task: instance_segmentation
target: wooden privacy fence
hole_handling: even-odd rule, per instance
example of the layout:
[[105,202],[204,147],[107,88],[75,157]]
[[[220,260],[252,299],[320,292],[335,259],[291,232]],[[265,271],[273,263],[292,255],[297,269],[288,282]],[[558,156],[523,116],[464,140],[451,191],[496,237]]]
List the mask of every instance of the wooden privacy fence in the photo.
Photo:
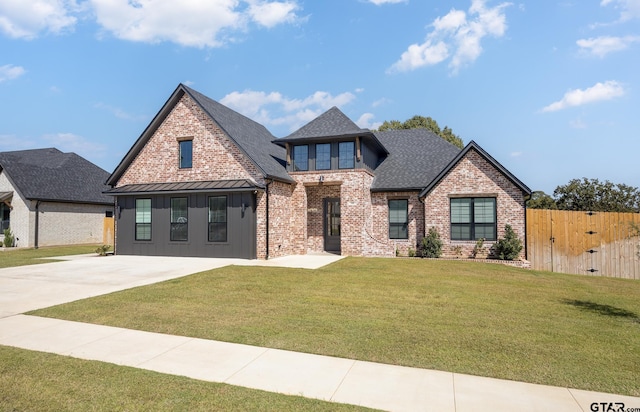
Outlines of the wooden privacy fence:
[[113,217],[105,217],[103,223],[103,245],[111,245],[113,249],[115,242],[115,225]]
[[576,274],[586,274],[633,279],[640,279],[640,259],[638,255],[640,239],[632,228],[632,224],[640,226],[640,213],[630,213],[590,212],[528,209],[526,214],[527,222],[527,255],[533,269]]

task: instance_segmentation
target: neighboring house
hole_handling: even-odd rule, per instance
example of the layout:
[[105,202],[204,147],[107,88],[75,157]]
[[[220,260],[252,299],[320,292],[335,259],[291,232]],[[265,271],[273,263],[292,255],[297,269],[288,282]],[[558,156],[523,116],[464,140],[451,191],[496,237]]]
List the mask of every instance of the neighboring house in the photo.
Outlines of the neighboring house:
[[65,153],[53,148],[20,151],[0,152],[0,216],[2,220],[2,229],[10,228],[16,239],[17,246],[26,247],[78,244],[102,243],[104,216],[113,214],[113,198],[102,193],[110,187],[104,185],[109,173],[74,153]]
[[486,238],[488,247],[503,235],[506,223],[525,241],[525,201],[531,190],[473,141],[461,150],[425,129],[399,130],[380,132],[360,128],[338,109],[334,107],[287,137],[277,139],[263,126],[188,87],[180,84],[106,182],[113,188],[106,193],[116,196],[116,254],[265,258],[327,251],[346,255],[393,256],[398,252],[405,255],[419,243],[430,227],[436,228],[444,243],[444,254],[451,255],[458,249],[469,256],[478,238]]

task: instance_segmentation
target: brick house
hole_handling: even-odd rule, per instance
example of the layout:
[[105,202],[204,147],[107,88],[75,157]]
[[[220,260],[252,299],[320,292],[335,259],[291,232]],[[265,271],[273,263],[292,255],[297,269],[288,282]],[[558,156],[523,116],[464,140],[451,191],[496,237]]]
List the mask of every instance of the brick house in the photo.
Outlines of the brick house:
[[107,180],[112,189],[106,192],[116,197],[116,253],[123,254],[264,258],[326,251],[345,255],[384,256],[405,255],[418,244],[429,228],[435,227],[443,240],[445,255],[460,249],[464,255],[471,254],[477,238],[486,238],[489,246],[502,236],[505,224],[510,224],[524,242],[525,232],[525,201],[531,190],[473,141],[461,150],[425,129],[399,130],[380,132],[360,128],[338,109],[332,108],[287,137],[277,139],[263,126],[188,87],[180,84]]
[[28,247],[79,244],[94,244],[101,243],[103,239],[103,224],[105,215],[113,215],[114,198],[101,193],[109,188],[104,183],[109,173],[74,153],[64,153],[54,148],[0,152],[0,218],[1,222],[0,241],[4,236],[2,230],[10,228],[16,240],[16,245]]

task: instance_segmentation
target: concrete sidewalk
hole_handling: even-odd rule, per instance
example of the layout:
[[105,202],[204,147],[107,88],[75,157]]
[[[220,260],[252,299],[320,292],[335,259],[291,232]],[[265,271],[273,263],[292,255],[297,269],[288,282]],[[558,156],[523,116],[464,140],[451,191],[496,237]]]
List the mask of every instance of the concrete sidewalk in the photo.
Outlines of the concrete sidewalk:
[[186,337],[169,335],[24,315],[17,315],[0,319],[0,344],[85,359],[101,361],[214,382],[218,382],[275,392],[395,411],[591,411],[591,403],[624,403],[625,408],[640,408],[640,398],[502,380],[459,374],[367,362]]

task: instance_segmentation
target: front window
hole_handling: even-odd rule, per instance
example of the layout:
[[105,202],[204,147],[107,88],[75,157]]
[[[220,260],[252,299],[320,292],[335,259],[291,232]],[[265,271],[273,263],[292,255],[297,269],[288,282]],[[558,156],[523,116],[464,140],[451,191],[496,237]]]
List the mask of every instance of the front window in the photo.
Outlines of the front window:
[[389,239],[408,239],[408,200],[406,199],[388,200],[389,212]]
[[147,241],[151,240],[151,199],[136,199],[135,204],[136,209],[135,222],[135,240],[140,241]]
[[497,239],[496,210],[496,198],[451,198],[451,240],[477,240],[483,238],[486,240],[493,241]]
[[331,167],[331,143],[326,143],[324,144],[316,144],[316,170],[329,170]]
[[192,140],[184,140],[179,142],[180,168],[192,168]]
[[4,203],[0,203],[0,230],[4,231],[5,230],[9,228],[10,224],[10,207],[3,202]]
[[227,242],[227,196],[215,196],[208,198],[209,205],[208,220],[208,242]]
[[309,167],[308,162],[308,145],[293,146],[293,171],[307,171]]
[[354,168],[355,164],[355,146],[354,142],[339,142],[339,168],[341,169]]
[[183,198],[171,198],[170,211],[170,241],[188,241],[188,204],[186,196]]

